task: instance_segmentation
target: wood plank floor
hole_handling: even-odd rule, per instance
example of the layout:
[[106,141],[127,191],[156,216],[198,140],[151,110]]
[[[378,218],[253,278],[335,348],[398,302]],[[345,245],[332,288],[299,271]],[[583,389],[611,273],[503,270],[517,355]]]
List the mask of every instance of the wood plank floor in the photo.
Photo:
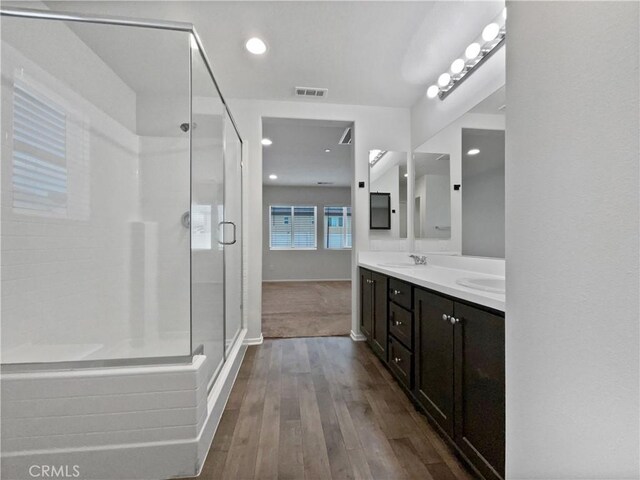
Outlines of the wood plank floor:
[[390,375],[363,342],[355,343],[345,336],[266,340],[263,345],[249,347],[201,474],[200,480],[302,479],[377,479],[464,480],[473,478],[402,392]]
[[262,292],[262,323],[263,337],[268,338],[299,337],[349,335],[351,328],[351,281],[305,281],[303,282],[264,282]]

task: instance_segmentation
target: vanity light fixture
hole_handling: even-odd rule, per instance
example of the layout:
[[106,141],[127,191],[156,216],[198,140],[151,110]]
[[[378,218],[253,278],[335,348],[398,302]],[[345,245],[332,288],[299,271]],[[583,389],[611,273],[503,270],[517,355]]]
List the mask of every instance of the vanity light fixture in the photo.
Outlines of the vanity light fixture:
[[275,180],[279,177],[278,176],[274,174],[270,174],[269,177],[269,179],[274,180]]
[[443,100],[481,65],[491,57],[498,49],[504,45],[506,36],[506,7],[494,21],[486,25],[477,40],[472,43],[465,49],[464,58],[457,58],[451,63],[450,70],[441,74],[438,78],[436,83],[428,87],[426,95],[430,100],[437,97]]
[[474,149],[470,149],[467,153],[467,155],[472,156],[476,155],[480,153],[480,150],[476,148],[472,148]]
[[271,139],[267,138],[263,138],[261,141],[261,144],[264,146],[269,146],[273,143]]
[[246,49],[251,53],[255,55],[261,55],[265,53],[267,49],[265,42],[259,38],[253,37],[248,40],[245,45]]
[[370,166],[372,166],[376,164],[376,163],[388,152],[384,150],[374,149],[375,150],[370,150],[369,155],[369,160]]

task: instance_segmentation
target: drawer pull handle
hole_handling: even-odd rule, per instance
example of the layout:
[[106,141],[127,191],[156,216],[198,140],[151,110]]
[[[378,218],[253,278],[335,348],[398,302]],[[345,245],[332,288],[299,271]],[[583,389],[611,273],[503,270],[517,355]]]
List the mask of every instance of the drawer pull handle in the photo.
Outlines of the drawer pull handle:
[[394,289],[393,292],[394,295],[400,295],[402,292],[399,290]]
[[450,321],[451,317],[449,315],[445,314],[443,314],[442,317],[443,320],[446,321]]
[[401,363],[402,359],[399,357],[394,357],[394,362],[397,364]]
[[398,320],[396,320],[395,322],[394,320],[394,325],[397,326],[399,326],[403,324],[403,322]]

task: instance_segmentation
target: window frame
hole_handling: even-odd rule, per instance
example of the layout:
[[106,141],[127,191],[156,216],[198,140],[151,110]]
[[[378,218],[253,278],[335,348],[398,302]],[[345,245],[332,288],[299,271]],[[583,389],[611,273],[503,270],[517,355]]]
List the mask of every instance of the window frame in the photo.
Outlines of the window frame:
[[[311,251],[318,250],[318,222],[317,205],[287,205],[276,204],[272,205],[269,205],[269,214],[268,218],[269,224],[269,249],[275,251]],[[313,208],[314,214],[314,247],[301,247],[295,246],[294,240],[295,238],[295,208]],[[272,240],[273,240],[272,232],[273,222],[273,216],[272,212],[274,208],[289,208],[291,212],[291,233],[290,246],[286,246],[282,247],[278,246],[273,246]]]
[[[349,205],[324,205],[323,210],[324,222],[323,220],[324,236],[323,234],[324,248],[327,250],[333,250],[337,251],[348,250],[353,250],[353,220],[352,207]],[[351,245],[338,248],[336,247],[329,247],[329,240],[328,233],[329,235],[328,219],[332,217],[342,218],[343,226],[341,227],[343,231],[342,240],[342,244],[346,246],[347,242],[348,234],[351,234]],[[327,215],[327,209],[331,208],[335,209],[342,208],[342,217],[338,217],[334,215]],[[347,232],[347,218],[351,218],[351,222],[349,232]]]

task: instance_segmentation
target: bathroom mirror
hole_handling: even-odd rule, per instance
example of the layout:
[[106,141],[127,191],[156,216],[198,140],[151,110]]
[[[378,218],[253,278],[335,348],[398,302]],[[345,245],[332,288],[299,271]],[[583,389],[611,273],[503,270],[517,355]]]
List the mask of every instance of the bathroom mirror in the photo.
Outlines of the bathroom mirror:
[[[413,169],[415,173],[413,200],[410,216],[418,250],[428,251],[433,248],[473,256],[505,258],[505,123],[506,101],[505,88],[501,87],[488,96],[477,100],[475,105],[429,138],[415,150],[412,156]],[[429,187],[432,173],[442,174],[436,186]],[[444,178],[448,173],[448,194],[444,194]]]
[[414,161],[414,232],[416,238],[424,238],[447,239],[451,238],[451,193],[450,170],[450,155],[446,153],[415,153],[413,157]]
[[378,236],[388,238],[407,238],[407,153],[376,149],[369,152],[370,217],[370,229],[375,231]]
[[462,209],[462,250],[463,254],[492,257],[504,257],[505,243],[505,130],[499,130],[472,128],[462,128]]

